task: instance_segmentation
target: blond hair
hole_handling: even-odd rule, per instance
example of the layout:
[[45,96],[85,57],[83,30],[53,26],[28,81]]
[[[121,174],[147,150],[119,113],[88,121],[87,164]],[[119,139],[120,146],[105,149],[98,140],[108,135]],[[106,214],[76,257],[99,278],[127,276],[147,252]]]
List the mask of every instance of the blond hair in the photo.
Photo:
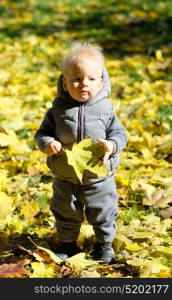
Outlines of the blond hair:
[[87,42],[79,43],[81,42],[74,42],[68,54],[62,61],[62,71],[65,76],[66,70],[69,64],[74,63],[79,60],[83,60],[84,58],[93,57],[97,58],[98,61],[100,61],[100,65],[101,63],[103,68],[104,62],[104,57],[102,52],[102,48],[99,46],[97,46]]

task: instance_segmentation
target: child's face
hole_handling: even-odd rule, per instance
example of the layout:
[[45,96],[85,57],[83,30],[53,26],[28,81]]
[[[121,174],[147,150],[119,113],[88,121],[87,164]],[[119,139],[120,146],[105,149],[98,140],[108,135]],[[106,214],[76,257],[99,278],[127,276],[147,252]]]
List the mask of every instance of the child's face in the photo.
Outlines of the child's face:
[[102,84],[101,80],[102,70],[102,66],[100,62],[96,58],[94,59],[90,57],[86,58],[88,59],[83,60],[79,60],[73,63],[71,63],[66,71],[66,75],[64,79],[63,84],[64,90],[68,92],[72,98],[80,102],[86,102],[90,100],[95,97],[100,89]]

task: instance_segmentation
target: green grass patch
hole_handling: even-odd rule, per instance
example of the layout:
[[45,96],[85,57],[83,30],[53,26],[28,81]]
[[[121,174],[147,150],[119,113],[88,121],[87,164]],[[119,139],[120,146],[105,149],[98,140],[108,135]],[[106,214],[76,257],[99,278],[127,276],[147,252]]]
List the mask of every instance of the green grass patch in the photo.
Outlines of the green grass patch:
[[125,212],[120,213],[120,216],[119,216],[123,221],[124,219],[125,224],[128,224],[132,219],[139,218],[139,214],[137,205],[138,204],[134,203],[131,206],[127,206],[124,211]]
[[169,132],[172,132],[172,106],[170,103],[169,105],[161,106],[158,110],[157,112],[161,121],[169,124]]

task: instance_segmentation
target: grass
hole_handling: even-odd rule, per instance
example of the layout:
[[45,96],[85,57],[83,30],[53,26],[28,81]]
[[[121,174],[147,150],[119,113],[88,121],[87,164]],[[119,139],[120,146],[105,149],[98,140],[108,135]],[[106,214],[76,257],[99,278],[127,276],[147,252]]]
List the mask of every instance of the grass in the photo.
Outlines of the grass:
[[130,206],[131,207],[127,206],[124,211],[120,213],[120,219],[124,220],[125,224],[129,224],[130,221],[135,218],[139,218],[139,213],[138,208],[136,203],[134,203]]
[[170,103],[169,105],[161,106],[158,111],[159,112],[157,112],[162,122],[164,122],[170,125],[169,126],[168,132],[171,133],[172,131],[172,106]]

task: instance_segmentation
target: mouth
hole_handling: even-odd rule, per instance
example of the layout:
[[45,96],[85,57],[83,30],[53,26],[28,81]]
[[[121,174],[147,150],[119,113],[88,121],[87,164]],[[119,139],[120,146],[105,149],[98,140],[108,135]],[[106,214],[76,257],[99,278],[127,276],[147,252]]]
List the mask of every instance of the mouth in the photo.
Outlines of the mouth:
[[88,94],[88,91],[87,91],[83,90],[85,91],[80,91],[80,94]]

